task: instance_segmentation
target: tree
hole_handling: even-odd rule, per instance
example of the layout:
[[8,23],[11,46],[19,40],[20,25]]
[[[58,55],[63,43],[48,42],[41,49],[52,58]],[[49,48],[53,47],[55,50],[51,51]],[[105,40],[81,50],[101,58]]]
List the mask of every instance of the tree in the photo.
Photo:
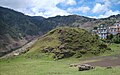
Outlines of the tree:
[[108,41],[109,40],[112,40],[113,36],[114,38],[113,34],[111,34],[107,36]]
[[112,42],[115,43],[120,44],[120,34],[118,34],[113,37]]

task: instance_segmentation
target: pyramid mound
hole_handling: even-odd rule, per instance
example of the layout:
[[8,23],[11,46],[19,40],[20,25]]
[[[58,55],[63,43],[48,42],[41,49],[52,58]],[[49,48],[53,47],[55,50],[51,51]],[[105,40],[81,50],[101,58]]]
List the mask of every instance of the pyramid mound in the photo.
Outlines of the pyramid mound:
[[58,59],[74,56],[78,58],[85,54],[89,53],[90,54],[97,55],[97,54],[105,52],[108,48],[109,49],[106,44],[102,43],[95,35],[93,35],[85,30],[84,29],[69,27],[60,27],[58,28],[57,28],[53,30],[52,30],[45,35],[41,38],[30,48],[29,52],[27,52],[29,56],[30,53],[31,55],[32,56],[41,57],[42,54],[52,55],[53,58]]

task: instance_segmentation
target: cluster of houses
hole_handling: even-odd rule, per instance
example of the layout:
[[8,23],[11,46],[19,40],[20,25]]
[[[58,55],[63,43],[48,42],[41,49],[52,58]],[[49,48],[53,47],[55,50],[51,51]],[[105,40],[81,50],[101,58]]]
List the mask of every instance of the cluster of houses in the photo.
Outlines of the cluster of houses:
[[106,39],[109,34],[116,35],[116,34],[120,34],[120,21],[117,21],[114,25],[110,26],[104,25],[100,25],[95,29],[92,30],[93,33],[98,35],[100,39]]

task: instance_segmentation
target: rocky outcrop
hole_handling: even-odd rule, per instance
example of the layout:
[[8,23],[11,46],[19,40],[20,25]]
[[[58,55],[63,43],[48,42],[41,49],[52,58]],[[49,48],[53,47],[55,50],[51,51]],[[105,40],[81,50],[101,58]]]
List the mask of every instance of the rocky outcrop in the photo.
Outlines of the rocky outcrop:
[[95,67],[92,66],[88,64],[81,64],[83,65],[78,65],[78,70],[81,71],[94,69]]

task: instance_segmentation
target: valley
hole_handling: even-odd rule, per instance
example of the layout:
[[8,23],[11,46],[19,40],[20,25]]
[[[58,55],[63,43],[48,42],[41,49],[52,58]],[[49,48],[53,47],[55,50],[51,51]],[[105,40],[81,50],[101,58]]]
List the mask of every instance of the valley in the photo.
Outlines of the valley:
[[60,16],[51,17],[47,18],[45,18],[41,16],[32,16],[24,15],[23,13],[16,11],[12,9],[6,8],[0,6],[0,43],[0,56],[2,56],[10,52],[11,52],[17,48],[23,45],[27,42],[33,39],[34,38],[45,34],[51,30],[57,27],[66,27],[64,26],[72,27],[76,27],[84,29],[90,32],[93,28],[98,26],[102,24],[104,24],[110,26],[114,24],[118,19],[119,22],[120,18],[120,14],[116,15],[113,15],[107,18],[103,18],[99,19],[91,18],[83,16],[77,15]]
[[[106,18],[99,18],[101,19],[91,18],[87,17],[78,15],[57,16],[51,17],[46,18],[41,16],[29,16],[15,10],[3,7],[0,6],[0,75],[119,75],[120,73],[120,31],[119,33],[120,25],[120,14],[114,15],[112,15]],[[81,71],[78,69],[82,66],[85,70]],[[86,70],[86,64],[88,68]],[[117,27],[114,26],[116,25]]]

